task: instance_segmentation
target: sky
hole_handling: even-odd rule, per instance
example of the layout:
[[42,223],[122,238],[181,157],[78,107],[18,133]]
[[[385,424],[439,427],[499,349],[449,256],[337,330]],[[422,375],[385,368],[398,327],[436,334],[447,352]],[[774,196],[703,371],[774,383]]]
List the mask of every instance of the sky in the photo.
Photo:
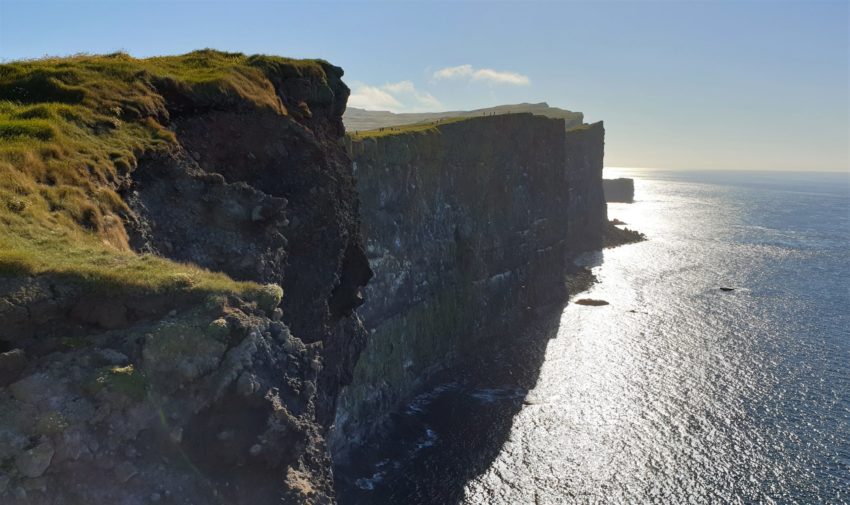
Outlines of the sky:
[[850,171],[850,1],[590,1],[436,2],[389,1],[305,2],[220,0],[76,1],[0,0],[0,59],[5,61],[53,55],[125,51],[136,57],[182,53],[205,47],[234,51],[323,58],[343,68],[352,94],[349,105],[397,112],[470,109],[509,103],[540,102],[584,113],[587,122],[606,122],[606,166],[680,169]]

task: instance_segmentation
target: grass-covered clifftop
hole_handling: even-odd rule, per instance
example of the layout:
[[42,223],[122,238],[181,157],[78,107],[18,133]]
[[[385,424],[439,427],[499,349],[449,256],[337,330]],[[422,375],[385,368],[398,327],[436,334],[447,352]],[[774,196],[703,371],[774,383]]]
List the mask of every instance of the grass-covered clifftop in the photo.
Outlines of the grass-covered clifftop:
[[168,125],[172,116],[191,111],[223,109],[266,109],[280,115],[309,115],[305,104],[290,112],[277,95],[275,86],[282,78],[303,76],[325,81],[327,63],[317,60],[301,60],[204,50],[178,56],[137,59],[123,53],[98,56],[85,55],[14,62],[0,65],[0,273],[28,275],[51,274],[66,277],[93,287],[159,291],[172,289],[250,293],[260,289],[255,283],[237,281],[200,268],[130,251],[124,224],[129,212],[121,196],[141,155],[174,150],[178,142]]
[[380,111],[360,109],[355,107],[347,107],[343,120],[348,131],[374,130],[383,127],[389,127],[431,122],[441,119],[460,117],[478,117],[496,115],[523,113],[529,113],[557,119],[564,119],[566,128],[581,125],[584,120],[583,114],[555,107],[550,107],[546,102],[533,104],[529,103],[511,104],[466,111],[453,111],[418,113],[395,113],[387,111]]
[[409,124],[387,127],[382,127],[370,130],[349,132],[348,137],[355,141],[373,138],[378,138],[396,135],[424,133],[433,133],[437,132],[439,127],[443,125],[448,124],[475,119],[470,117],[449,117],[428,122]]

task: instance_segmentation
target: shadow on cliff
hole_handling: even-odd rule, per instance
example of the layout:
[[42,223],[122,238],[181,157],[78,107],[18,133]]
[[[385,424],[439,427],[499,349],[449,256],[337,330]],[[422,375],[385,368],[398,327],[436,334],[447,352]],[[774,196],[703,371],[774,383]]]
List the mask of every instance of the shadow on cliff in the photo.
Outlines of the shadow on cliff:
[[338,501],[343,505],[378,504],[452,504],[461,502],[465,484],[488,469],[509,437],[514,417],[523,406],[528,392],[537,382],[549,340],[557,336],[564,301],[530,318],[519,335],[505,335],[485,343],[481,352],[466,356],[458,367],[438,374],[426,389],[404,408],[393,415],[389,425],[377,438],[351,453],[350,461],[335,468]]

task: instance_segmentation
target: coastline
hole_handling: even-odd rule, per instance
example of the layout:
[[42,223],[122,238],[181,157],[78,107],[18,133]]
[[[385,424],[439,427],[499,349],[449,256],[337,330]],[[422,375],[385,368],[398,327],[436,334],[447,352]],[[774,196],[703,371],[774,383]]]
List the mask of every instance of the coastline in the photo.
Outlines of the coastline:
[[[436,372],[421,385],[411,401],[398,407],[387,422],[370,440],[335,467],[337,495],[342,505],[363,505],[375,503],[394,503],[406,499],[411,503],[456,503],[463,497],[463,483],[489,468],[511,431],[512,419],[525,406],[537,401],[528,395],[536,386],[549,343],[558,333],[562,312],[580,295],[590,290],[599,281],[591,270],[601,262],[602,250],[647,240],[644,235],[630,230],[626,233],[608,231],[617,227],[607,222],[604,248],[586,252],[595,258],[588,267],[574,263],[564,279],[568,294],[560,301],[532,310],[518,334],[507,332],[491,336],[489,344],[472,353],[466,353],[452,366]],[[422,451],[439,443],[440,450]],[[451,474],[450,484],[444,479]]]

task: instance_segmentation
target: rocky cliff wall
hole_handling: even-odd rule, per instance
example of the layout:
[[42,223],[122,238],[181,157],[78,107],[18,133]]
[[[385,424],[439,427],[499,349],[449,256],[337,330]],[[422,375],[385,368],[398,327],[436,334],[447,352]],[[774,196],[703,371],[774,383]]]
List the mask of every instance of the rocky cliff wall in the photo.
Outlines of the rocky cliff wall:
[[[56,233],[82,240],[44,252],[52,263],[38,272],[21,262],[0,264],[0,500],[12,504],[146,503],[332,503],[331,469],[325,439],[340,386],[349,380],[366,333],[353,311],[360,302],[359,288],[372,276],[361,244],[355,187],[344,145],[341,118],[348,94],[340,69],[326,63],[203,51],[182,57],[136,60],[124,55],[21,63],[0,69],[0,94],[11,90],[23,111],[15,115],[45,114],[57,129],[67,127],[40,102],[46,92],[76,100],[65,88],[86,91],[86,79],[92,79],[94,98],[125,85],[152,110],[128,112],[120,94],[106,106],[95,100],[64,104],[66,117],[106,117],[112,126],[82,120],[69,126],[105,143],[124,128],[136,149],[130,162],[109,165],[116,177],[103,182],[94,175],[74,181],[82,190],[110,195],[120,221],[106,215],[122,233],[130,249],[101,245],[100,224]],[[58,182],[13,159],[11,166],[0,164],[3,191],[9,174],[26,175],[44,194]],[[14,189],[27,200],[16,209],[35,208],[37,194]],[[143,148],[148,128],[167,140]],[[63,256],[83,256],[93,249],[99,254],[72,266]],[[233,280],[272,283],[260,290]],[[164,271],[167,278],[159,285],[147,279]],[[32,231],[23,228],[16,240],[23,243]],[[113,266],[117,272],[107,284],[102,278]]]
[[604,231],[607,224],[607,207],[604,197],[602,178],[604,151],[604,127],[602,122],[584,125],[570,130],[565,134],[566,150],[565,166],[569,190],[569,206],[568,214],[569,218],[568,239],[571,249],[576,252],[602,248]]
[[538,308],[563,300],[566,291],[564,282],[571,254],[600,246],[606,213],[601,184],[603,129],[600,123],[565,132],[564,121],[521,113],[442,123],[409,131],[387,129],[374,135],[357,135],[348,140],[358,184],[367,254],[375,276],[366,289],[366,302],[359,311],[371,336],[355,369],[353,382],[343,390],[337,409],[334,449],[342,459],[347,445],[363,440],[398,403],[407,399],[436,370],[453,363],[458,355],[472,351],[486,339],[509,333]]

